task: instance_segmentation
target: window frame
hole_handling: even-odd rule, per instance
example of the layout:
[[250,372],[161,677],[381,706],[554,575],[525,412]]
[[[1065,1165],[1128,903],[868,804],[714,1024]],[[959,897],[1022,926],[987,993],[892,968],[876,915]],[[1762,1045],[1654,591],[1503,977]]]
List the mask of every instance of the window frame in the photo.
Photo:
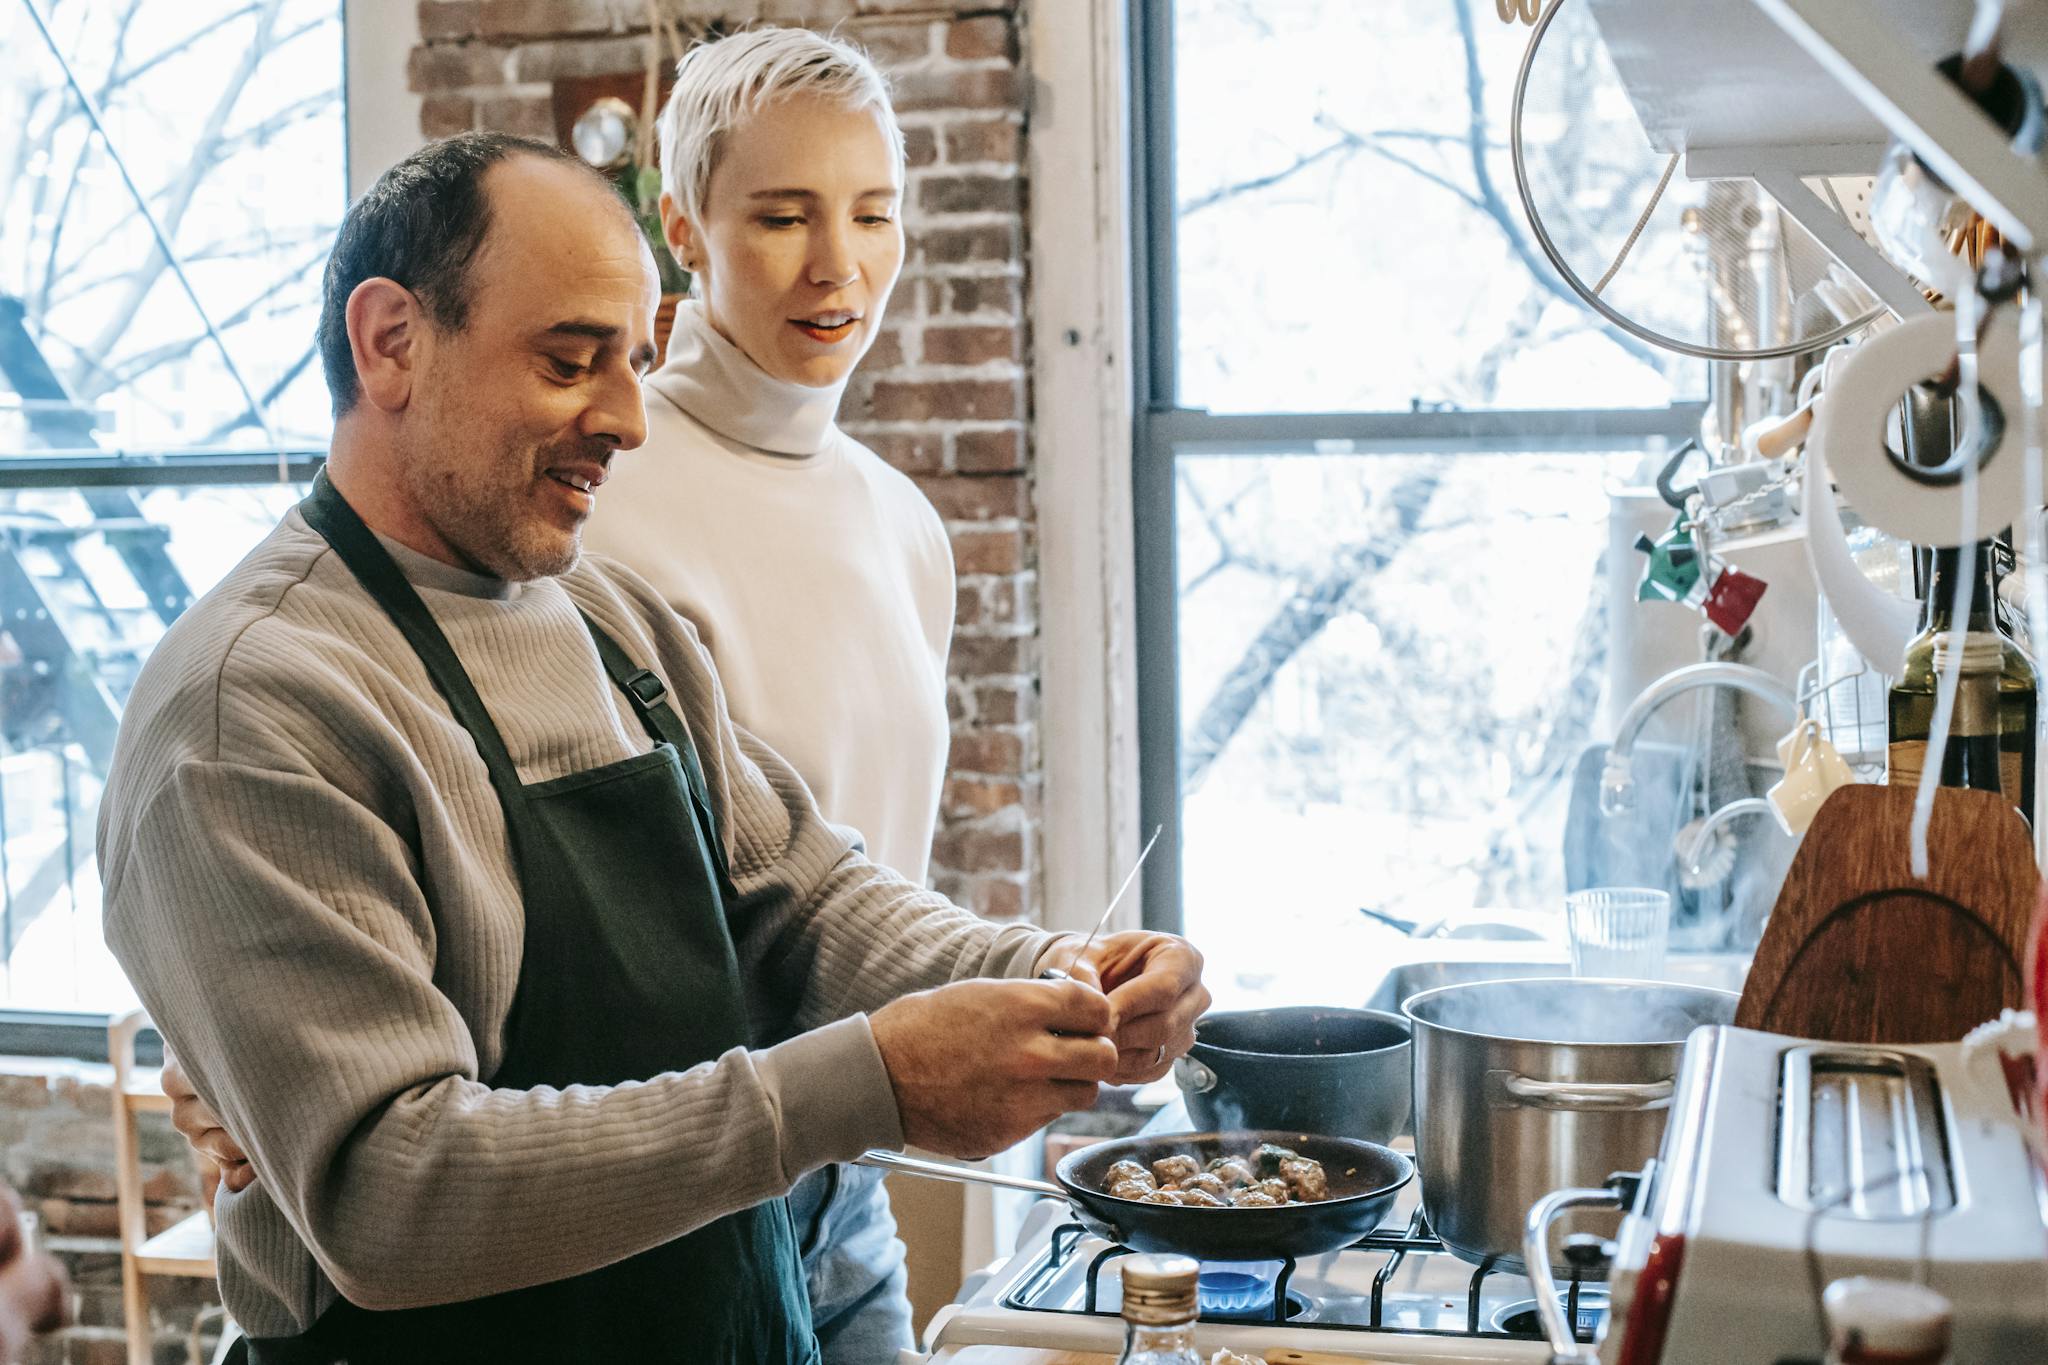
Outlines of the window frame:
[[[181,448],[163,452],[126,450],[0,458],[0,491],[191,487],[310,482],[326,460],[327,449],[296,445],[268,447]],[[0,1007],[0,1055],[65,1059],[98,1064],[108,1062],[108,1028],[113,1016],[107,1012],[35,1010]],[[357,156],[351,90],[358,76],[352,52],[361,0],[338,0],[342,58],[341,83],[343,181],[353,191]],[[161,1041],[147,1029],[137,1040],[137,1060],[144,1065],[161,1065]]]
[[1671,449],[1698,433],[1708,403],[1688,400],[1660,408],[1507,409],[1305,413],[1218,413],[1179,405],[1173,0],[1131,0],[1133,221],[1134,428],[1132,432],[1139,784],[1142,829],[1160,828],[1162,847],[1147,866],[1142,893],[1142,922],[1147,929],[1178,933],[1183,924],[1175,472],[1182,455],[1275,453],[1307,458],[1417,452],[1515,454],[1643,450],[1661,443]]

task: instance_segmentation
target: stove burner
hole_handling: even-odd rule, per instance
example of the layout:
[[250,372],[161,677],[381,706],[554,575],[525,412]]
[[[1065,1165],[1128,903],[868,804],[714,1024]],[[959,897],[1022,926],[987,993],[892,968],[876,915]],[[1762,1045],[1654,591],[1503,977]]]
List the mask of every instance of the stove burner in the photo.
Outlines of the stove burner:
[[1203,1320],[1267,1322],[1297,1318],[1309,1310],[1309,1301],[1298,1292],[1284,1291],[1284,1316],[1276,1318],[1275,1312],[1279,1295],[1275,1287],[1280,1275],[1261,1275],[1244,1271],[1203,1269],[1198,1281],[1198,1305]]
[[1237,1314],[1259,1307],[1263,1301],[1270,1301],[1268,1279],[1256,1274],[1240,1271],[1204,1269],[1198,1279],[1198,1306],[1204,1314]]
[[[1575,1306],[1570,1293],[1560,1293],[1559,1300],[1573,1317],[1575,1335],[1579,1341],[1591,1344],[1601,1320],[1607,1315],[1609,1304],[1606,1292],[1591,1288],[1584,1288],[1577,1291]],[[1505,1305],[1492,1315],[1491,1330],[1515,1336],[1541,1340],[1543,1334],[1534,1299],[1527,1299]]]

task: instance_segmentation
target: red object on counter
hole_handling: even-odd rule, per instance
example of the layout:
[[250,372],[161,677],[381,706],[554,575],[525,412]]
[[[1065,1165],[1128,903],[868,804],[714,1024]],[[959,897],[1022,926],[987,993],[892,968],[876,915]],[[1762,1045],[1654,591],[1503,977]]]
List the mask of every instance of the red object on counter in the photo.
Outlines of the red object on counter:
[[1703,606],[1704,613],[1722,633],[1731,637],[1740,633],[1766,590],[1767,584],[1762,580],[1729,565],[1715,578]]
[[2048,1152],[2048,884],[2044,882],[2034,918],[2028,964],[2027,997],[2033,1006],[2040,1041],[2036,1056],[2033,1096],[2033,1119],[2041,1134],[2043,1144],[2036,1150]]
[[1660,1233],[1655,1237],[1642,1270],[1638,1274],[1634,1299],[1629,1307],[1618,1357],[1619,1365],[1660,1365],[1668,1333],[1678,1277],[1684,1262],[1685,1238],[1677,1233]]

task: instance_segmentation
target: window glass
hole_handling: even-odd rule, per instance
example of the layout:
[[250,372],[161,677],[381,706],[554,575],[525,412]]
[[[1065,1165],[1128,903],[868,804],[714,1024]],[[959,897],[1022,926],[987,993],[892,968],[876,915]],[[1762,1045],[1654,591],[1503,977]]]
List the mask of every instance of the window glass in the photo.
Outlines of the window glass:
[[[1220,412],[1402,411],[1439,408],[1655,407],[1703,392],[1704,368],[1623,334],[1580,304],[1544,262],[1517,196],[1507,141],[1513,84],[1530,29],[1502,24],[1487,0],[1176,0],[1174,47],[1177,281],[1180,380],[1179,403]],[[1640,197],[1617,196],[1602,175],[1604,148],[1591,138],[1583,161],[1590,204],[1603,212],[1632,212]],[[1688,262],[1672,263],[1673,306],[1696,309],[1701,287]]]
[[[322,267],[346,201],[341,4],[336,0],[92,0],[44,8],[58,52],[53,53],[24,6],[0,8],[0,456],[61,450],[167,452],[326,441],[327,399],[314,346]],[[89,96],[99,124],[71,86],[72,78]]]
[[1212,963],[1209,985],[1223,1007],[1308,1000],[1356,1003],[1361,965],[1376,959],[1389,931],[1360,907],[1416,921],[1475,908],[1558,909],[1564,890],[1564,820],[1575,767],[1594,732],[1607,647],[1608,483],[1637,472],[1636,455],[1426,453],[1343,456],[1181,456],[1176,481],[1184,926]]
[[265,534],[301,489],[285,482],[104,487],[67,472],[122,455],[176,471],[179,461],[255,457],[249,478],[260,479],[270,455],[325,448],[329,405],[314,342],[323,264],[346,201],[341,0],[76,0],[60,5],[0,6],[0,1007],[98,1012],[130,1007],[135,997],[100,939],[100,891],[93,854],[97,810],[120,713],[145,658],[172,622]]

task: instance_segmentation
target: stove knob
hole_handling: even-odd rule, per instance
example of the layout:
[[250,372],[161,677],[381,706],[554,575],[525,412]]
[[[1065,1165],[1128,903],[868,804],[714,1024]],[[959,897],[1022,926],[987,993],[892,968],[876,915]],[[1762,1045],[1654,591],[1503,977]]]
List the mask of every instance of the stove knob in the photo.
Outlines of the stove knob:
[[1564,1238],[1561,1249],[1565,1260],[1579,1280],[1605,1280],[1616,1252],[1614,1243],[1592,1233],[1574,1233]]

